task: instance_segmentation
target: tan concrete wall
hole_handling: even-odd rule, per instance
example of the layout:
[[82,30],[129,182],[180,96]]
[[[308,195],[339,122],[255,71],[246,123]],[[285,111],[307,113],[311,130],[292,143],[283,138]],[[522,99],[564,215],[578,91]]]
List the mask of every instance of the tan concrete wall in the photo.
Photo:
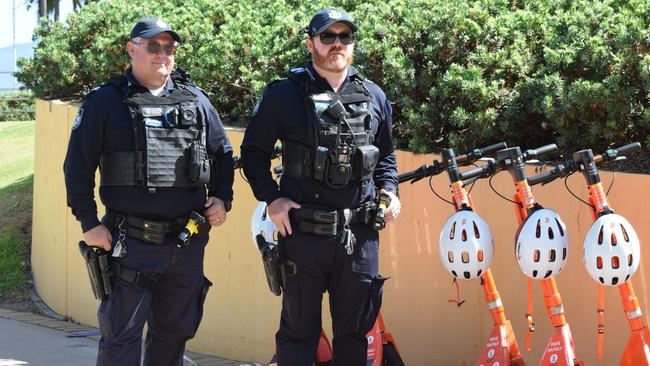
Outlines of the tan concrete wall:
[[[460,309],[446,301],[455,297],[455,289],[448,274],[439,262],[437,243],[439,232],[453,208],[433,195],[424,180],[413,185],[406,184],[401,187],[402,215],[381,234],[381,273],[392,278],[386,284],[383,312],[389,332],[393,333],[407,365],[473,365],[490,331],[491,323],[478,281],[460,281],[461,297],[467,301]],[[196,338],[190,342],[189,349],[236,359],[267,362],[274,346],[274,333],[279,321],[280,298],[271,295],[266,286],[259,255],[252,246],[249,231],[249,218],[256,204],[249,187],[237,173],[235,185],[235,202],[226,224],[213,232],[206,254],[206,274],[214,283],[206,302],[204,318]],[[54,310],[83,323],[96,325],[96,307],[77,246],[81,236],[79,225],[66,207],[62,169],[71,123],[77,111],[75,107],[53,102],[37,101],[36,157],[34,187],[34,217],[32,263],[37,291]],[[557,278],[579,357],[589,365],[615,365],[623,350],[629,331],[617,290],[609,287],[606,292],[606,335],[603,361],[596,360],[596,317],[597,287],[583,269],[580,257],[582,239],[592,222],[589,208],[571,197],[562,184],[558,182],[547,186],[534,188],[535,197],[545,206],[557,210],[567,225],[572,239],[568,266]],[[479,181],[472,192],[477,210],[491,226],[495,241],[495,258],[491,267],[506,310],[506,315],[512,322],[521,349],[529,365],[537,364],[551,332],[551,325],[546,314],[539,286],[535,286],[535,320],[538,328],[532,339],[532,353],[524,352],[526,297],[526,281],[513,258],[514,236],[517,226],[512,204],[496,196],[485,181]],[[619,173],[609,198],[613,207],[633,224],[644,244],[650,237],[649,215],[642,210],[650,203],[650,176]],[[650,256],[643,247],[645,258],[633,280],[643,309],[649,305]],[[399,171],[403,172],[432,161],[434,156],[398,152]],[[496,189],[507,197],[512,195],[512,181],[506,172],[493,179]],[[450,196],[446,174],[433,178],[432,184],[442,196]],[[569,178],[569,185],[581,198],[586,196],[585,182],[580,176]],[[230,130],[229,135],[237,154],[243,133]],[[602,177],[606,188],[612,178],[611,173],[603,172]],[[324,300],[324,322],[329,323],[328,310]]]

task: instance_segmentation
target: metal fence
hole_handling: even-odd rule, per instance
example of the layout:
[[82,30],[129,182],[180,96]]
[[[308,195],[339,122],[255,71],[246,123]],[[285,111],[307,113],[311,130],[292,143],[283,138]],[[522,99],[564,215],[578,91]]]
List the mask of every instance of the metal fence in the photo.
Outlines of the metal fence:
[[[6,106],[7,104],[1,102],[9,102],[13,101],[17,102],[24,101],[33,101],[33,98],[30,97],[18,96],[10,94],[9,92],[18,92],[19,90],[16,87],[12,88],[0,88],[0,105]],[[6,109],[4,108],[0,108],[0,121],[3,120],[2,116],[11,113],[29,113],[33,116],[35,112],[34,107],[27,109]],[[5,74],[13,75],[13,71],[0,71],[0,75]]]

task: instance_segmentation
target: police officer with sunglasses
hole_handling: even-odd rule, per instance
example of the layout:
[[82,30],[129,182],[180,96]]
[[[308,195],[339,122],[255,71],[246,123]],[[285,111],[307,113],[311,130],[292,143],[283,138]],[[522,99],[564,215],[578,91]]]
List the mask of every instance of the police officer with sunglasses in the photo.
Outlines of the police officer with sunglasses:
[[[97,366],[140,366],[143,325],[148,324],[143,365],[182,365],[186,341],[194,336],[202,317],[204,300],[211,283],[204,276],[203,261],[210,228],[224,224],[232,199],[233,170],[232,149],[217,112],[201,89],[189,82],[187,74],[174,67],[176,49],[182,38],[167,23],[159,18],[144,18],[133,27],[126,48],[130,58],[130,68],[88,94],[73,125],[64,167],[68,204],[81,225],[84,240],[88,245],[110,251],[113,274],[111,295],[100,303],[98,318],[101,333]],[[95,172],[99,166],[101,175],[99,194],[107,214],[99,221],[94,194]],[[191,235],[179,236],[188,224],[195,225]]]
[[[381,88],[365,78],[351,65],[357,27],[345,11],[329,7],[316,13],[305,30],[307,37],[305,43],[311,58],[304,67],[292,70],[287,77],[270,84],[255,108],[241,147],[243,167],[256,198],[268,204],[268,214],[280,233],[279,245],[287,275],[284,282],[280,327],[276,334],[277,360],[281,366],[305,366],[313,364],[321,331],[321,307],[323,292],[329,292],[334,337],[333,341],[334,365],[366,366],[367,352],[366,334],[374,324],[380,307],[383,279],[378,273],[378,232],[373,228],[372,220],[377,194],[389,196],[390,202],[384,219],[391,222],[400,212],[400,203],[396,195],[398,185],[391,133],[391,106]],[[277,139],[283,143],[283,174],[278,187],[269,170],[271,156]]]

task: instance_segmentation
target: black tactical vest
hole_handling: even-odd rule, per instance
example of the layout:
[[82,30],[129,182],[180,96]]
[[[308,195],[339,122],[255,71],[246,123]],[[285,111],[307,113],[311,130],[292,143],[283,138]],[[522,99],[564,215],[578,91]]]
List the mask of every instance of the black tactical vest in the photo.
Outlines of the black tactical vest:
[[129,110],[134,131],[135,143],[135,151],[120,151],[104,154],[100,158],[101,186],[125,186],[134,185],[146,187],[153,191],[159,187],[195,187],[207,184],[210,176],[210,164],[205,144],[206,135],[205,124],[197,110],[197,96],[188,89],[185,79],[176,74],[172,74],[175,87],[169,95],[162,97],[152,95],[147,89],[129,87],[126,76],[122,75],[113,78],[109,83],[117,86],[124,91],[124,100]]
[[379,158],[379,149],[374,145],[373,120],[370,108],[371,94],[364,84],[364,79],[358,74],[353,76],[351,82],[338,92],[315,93],[310,90],[313,84],[313,79],[308,69],[293,70],[288,78],[296,83],[303,93],[309,120],[310,136],[313,142],[306,144],[283,142],[283,174],[298,179],[313,179],[334,188],[341,188],[351,181],[363,181],[371,178]]

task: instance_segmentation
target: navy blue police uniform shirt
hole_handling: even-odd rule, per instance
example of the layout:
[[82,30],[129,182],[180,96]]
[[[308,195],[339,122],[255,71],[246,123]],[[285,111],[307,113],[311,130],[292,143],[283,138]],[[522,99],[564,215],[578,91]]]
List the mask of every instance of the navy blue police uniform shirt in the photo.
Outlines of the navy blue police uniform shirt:
[[[371,107],[373,122],[374,144],[379,149],[380,157],[372,179],[361,182],[353,181],[342,188],[332,188],[323,183],[310,179],[297,179],[282,175],[279,187],[270,172],[270,158],[277,140],[313,145],[308,136],[308,119],[304,96],[296,82],[288,79],[284,79],[271,85],[258,102],[246,131],[241,148],[241,154],[244,172],[250,183],[256,199],[269,203],[280,197],[286,197],[301,204],[312,204],[336,209],[357,207],[361,204],[375,198],[377,188],[383,188],[396,193],[398,185],[395,156],[392,141],[391,105],[382,90],[375,84],[367,80],[363,82],[372,94]],[[314,94],[333,90],[327,81],[318,75],[310,63],[306,67],[312,77],[308,82],[313,83]],[[350,66],[346,79],[339,90],[343,90],[358,71]]]
[[[133,151],[135,147],[132,123],[122,90],[112,84],[108,84],[95,90],[88,95],[73,126],[64,166],[68,205],[80,223],[84,232],[100,224],[97,215],[97,208],[94,195],[95,175],[102,154],[117,151]],[[148,192],[147,188],[140,186],[100,186],[99,192],[102,203],[107,207],[116,211],[146,218],[162,220],[173,220],[188,214],[192,210],[199,212],[203,211],[207,193],[203,187],[179,188],[157,188],[155,193]],[[216,110],[201,90],[191,84],[189,88],[197,97],[197,104],[200,117],[206,124],[206,142],[208,154],[215,162],[216,172],[212,172],[207,194],[225,201],[232,201],[233,195],[232,186],[234,178],[232,154],[232,148]],[[125,74],[131,87],[147,89],[140,85],[129,70]],[[170,77],[160,96],[165,96],[174,90],[174,84]]]

